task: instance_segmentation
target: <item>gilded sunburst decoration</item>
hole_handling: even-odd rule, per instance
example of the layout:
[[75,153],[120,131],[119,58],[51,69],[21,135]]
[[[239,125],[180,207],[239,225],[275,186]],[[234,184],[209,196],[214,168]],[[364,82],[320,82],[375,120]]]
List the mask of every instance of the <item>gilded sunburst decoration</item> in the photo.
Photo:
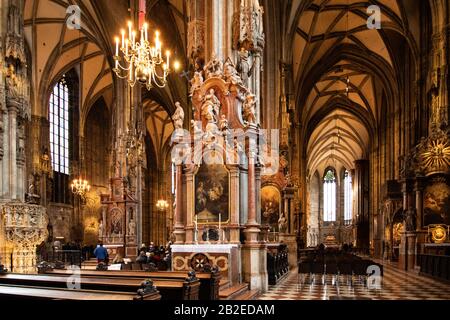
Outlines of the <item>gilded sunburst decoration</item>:
[[417,146],[416,153],[417,167],[417,171],[426,176],[442,173],[443,174],[450,172],[450,141],[448,135],[448,133],[438,129],[431,134],[428,138],[422,139],[421,143]]

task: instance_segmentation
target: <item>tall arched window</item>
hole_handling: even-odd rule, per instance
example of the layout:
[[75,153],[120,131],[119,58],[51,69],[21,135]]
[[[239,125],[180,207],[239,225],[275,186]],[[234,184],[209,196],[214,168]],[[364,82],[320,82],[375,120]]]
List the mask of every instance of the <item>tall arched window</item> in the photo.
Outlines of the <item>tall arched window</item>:
[[346,225],[351,224],[352,218],[353,220],[352,203],[352,178],[349,172],[346,169],[344,177],[344,220]]
[[50,134],[50,141],[52,165],[54,171],[60,173],[68,175],[69,173],[69,90],[64,77],[54,86],[50,99],[49,108]]
[[69,190],[69,183],[70,165],[69,161],[70,143],[70,113],[72,96],[71,89],[64,75],[54,86],[50,96],[49,105],[50,144],[52,166],[54,173],[53,177],[52,202],[56,203],[69,204],[71,203],[72,196]]
[[324,203],[324,222],[332,222],[336,221],[336,180],[334,171],[332,169],[328,169],[324,177],[323,195]]

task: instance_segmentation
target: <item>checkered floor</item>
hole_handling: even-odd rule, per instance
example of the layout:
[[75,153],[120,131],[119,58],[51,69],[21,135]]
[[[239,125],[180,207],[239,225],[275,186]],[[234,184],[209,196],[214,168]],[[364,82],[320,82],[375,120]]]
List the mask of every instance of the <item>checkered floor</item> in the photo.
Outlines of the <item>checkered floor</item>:
[[271,286],[268,292],[258,297],[258,300],[369,300],[450,300],[450,284],[443,283],[424,277],[420,276],[413,272],[406,272],[399,270],[392,266],[388,265],[384,265],[384,275],[381,280],[381,286],[369,289],[365,284],[363,280],[353,276],[353,285],[350,284],[350,278],[340,276],[339,285],[336,285],[336,278],[332,276],[321,277],[317,276],[311,280],[309,276],[305,277],[292,273],[277,286]]

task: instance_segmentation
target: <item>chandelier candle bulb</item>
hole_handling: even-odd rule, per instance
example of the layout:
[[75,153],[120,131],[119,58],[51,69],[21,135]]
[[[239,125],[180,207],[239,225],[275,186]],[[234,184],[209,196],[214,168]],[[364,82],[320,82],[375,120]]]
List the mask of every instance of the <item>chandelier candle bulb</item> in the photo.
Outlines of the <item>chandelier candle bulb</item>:
[[167,61],[167,67],[171,66],[170,65],[170,51],[166,51]]
[[121,31],[122,42],[121,40],[121,48],[123,49],[125,45],[125,31],[123,28]]

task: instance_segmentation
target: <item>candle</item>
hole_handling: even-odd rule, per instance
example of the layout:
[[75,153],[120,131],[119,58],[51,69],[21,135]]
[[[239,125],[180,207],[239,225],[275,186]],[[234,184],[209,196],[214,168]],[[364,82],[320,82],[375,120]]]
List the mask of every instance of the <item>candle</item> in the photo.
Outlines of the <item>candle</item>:
[[123,28],[121,31],[122,40],[121,43],[121,47],[124,48],[125,44],[125,31]]
[[144,23],[144,31],[145,41],[148,41],[148,24],[146,23]]
[[136,31],[133,31],[132,34],[132,48],[136,47],[135,46],[136,38]]
[[125,43],[125,53],[127,57],[128,55],[128,50],[129,44],[129,40],[127,39]]
[[170,65],[169,61],[170,63],[170,51],[166,51],[167,61],[166,65],[167,63],[167,67],[168,69]]
[[128,22],[129,34],[130,39],[132,35],[132,22],[130,21]]
[[116,56],[120,55],[119,54],[119,38],[117,37],[115,38],[116,44]]

